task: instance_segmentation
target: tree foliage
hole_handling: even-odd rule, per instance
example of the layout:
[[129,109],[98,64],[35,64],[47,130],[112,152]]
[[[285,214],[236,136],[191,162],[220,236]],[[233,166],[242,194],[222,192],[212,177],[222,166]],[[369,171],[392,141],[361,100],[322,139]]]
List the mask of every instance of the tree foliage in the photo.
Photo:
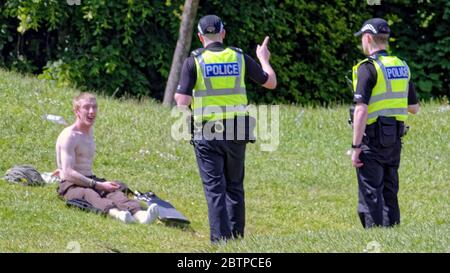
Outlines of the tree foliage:
[[[268,35],[272,38],[269,47],[272,53],[271,61],[278,77],[279,87],[274,91],[267,91],[253,84],[248,84],[250,99],[257,102],[278,103],[325,104],[351,100],[351,94],[346,85],[344,76],[358,60],[364,58],[359,48],[360,40],[352,35],[366,19],[375,16],[387,18],[392,28],[391,50],[397,55],[406,59],[412,71],[413,79],[422,98],[449,95],[449,47],[450,3],[445,0],[428,0],[380,1],[382,5],[369,5],[367,1],[354,0],[312,1],[300,0],[260,1],[238,0],[205,0],[200,3],[197,17],[213,13],[222,17],[227,31],[226,44],[242,48],[247,53],[254,57],[256,45]],[[162,98],[177,39],[184,0],[145,1],[131,0],[5,0],[0,3],[0,65],[23,72],[39,74],[41,78],[56,81],[60,85],[71,84],[81,89],[96,90],[117,96],[129,95]],[[194,36],[192,50],[201,46]]]
[[407,60],[412,71],[413,79],[419,91],[422,98],[427,99],[433,97],[445,95],[450,97],[450,80],[449,76],[450,72],[450,2],[445,0],[429,1],[397,1],[390,2],[389,9],[382,6],[377,12],[380,16],[386,13],[386,17],[392,25],[392,30],[396,38],[392,43],[392,51]]

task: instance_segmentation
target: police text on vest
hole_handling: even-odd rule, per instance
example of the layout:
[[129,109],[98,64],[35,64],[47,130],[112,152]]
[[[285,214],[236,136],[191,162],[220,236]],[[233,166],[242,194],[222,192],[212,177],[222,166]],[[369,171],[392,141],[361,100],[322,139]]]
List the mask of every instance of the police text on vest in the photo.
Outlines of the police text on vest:
[[239,65],[238,63],[215,63],[213,64],[205,64],[205,77],[210,77],[229,76],[240,76]]
[[399,79],[408,78],[408,68],[405,66],[394,66],[390,67],[386,67],[386,72],[388,79]]

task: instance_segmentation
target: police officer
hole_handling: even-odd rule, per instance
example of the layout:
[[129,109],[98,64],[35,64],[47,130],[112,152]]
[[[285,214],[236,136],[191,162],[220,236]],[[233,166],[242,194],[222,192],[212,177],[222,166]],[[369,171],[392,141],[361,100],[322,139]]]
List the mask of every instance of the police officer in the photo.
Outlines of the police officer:
[[406,62],[395,56],[389,55],[386,50],[390,33],[389,27],[386,21],[380,18],[374,18],[365,22],[359,32],[355,33],[355,36],[362,36],[362,47],[364,54],[368,57],[353,67],[353,83],[355,108],[354,117],[354,127],[352,149],[352,165],[356,168],[359,190],[359,197],[358,212],[362,225],[366,228],[377,226],[392,226],[400,223],[400,213],[397,195],[399,187],[398,172],[401,148],[401,138],[405,133],[405,122],[409,113],[416,114],[419,109],[416,92],[412,82],[410,71]]
[[210,239],[214,243],[244,236],[245,216],[244,191],[243,185],[245,152],[248,132],[240,137],[236,134],[238,127],[242,129],[242,121],[249,122],[247,111],[247,97],[244,79],[248,78],[268,89],[273,89],[277,86],[276,75],[269,62],[270,53],[267,47],[269,38],[267,36],[262,44],[257,46],[256,53],[261,65],[238,48],[230,47],[224,47],[223,42],[225,35],[224,25],[219,17],[214,15],[207,15],[200,19],[198,25],[198,38],[204,47],[193,51],[190,57],[186,59],[183,65],[180,80],[175,97],[178,106],[190,106],[195,130],[193,144],[208,206],[208,214],[210,229]]

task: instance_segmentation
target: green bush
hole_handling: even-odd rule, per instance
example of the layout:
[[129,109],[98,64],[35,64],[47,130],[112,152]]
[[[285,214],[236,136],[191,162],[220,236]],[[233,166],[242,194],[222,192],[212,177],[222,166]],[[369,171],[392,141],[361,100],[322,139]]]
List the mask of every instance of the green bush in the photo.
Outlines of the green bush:
[[412,71],[413,79],[419,91],[422,98],[427,99],[438,96],[450,96],[449,90],[450,82],[449,76],[450,72],[450,33],[449,29],[450,23],[450,2],[446,0],[428,1],[416,1],[406,0],[402,1],[394,1],[390,5],[389,9],[384,8],[379,11],[380,14],[387,14],[387,18],[392,22],[392,31],[397,38],[392,44],[392,51],[407,60]]
[[[241,47],[255,57],[256,43],[261,43],[265,35],[269,35],[271,39],[269,46],[272,54],[271,61],[277,74],[279,86],[275,92],[269,91],[263,91],[258,88],[254,87],[254,91],[250,93],[253,100],[269,102],[294,102],[303,104],[314,103],[333,102],[351,99],[352,95],[346,86],[344,76],[358,58],[363,57],[355,45],[357,41],[352,34],[354,30],[360,27],[361,21],[368,16],[363,11],[365,5],[359,5],[360,1],[336,1],[332,6],[329,1],[267,1],[263,3],[251,1],[227,1],[227,8],[222,10],[221,16],[226,23],[230,36],[228,43]],[[220,0],[209,1],[211,6],[202,7],[202,13],[212,12],[222,4]]]
[[[353,0],[316,1],[296,0],[272,1],[227,0],[226,4],[219,0],[201,1],[197,18],[205,14],[216,13],[225,21],[227,33],[226,44],[239,47],[254,57],[256,45],[268,34],[271,38],[269,46],[272,53],[271,61],[278,76],[279,86],[276,91],[267,91],[253,84],[248,84],[250,99],[257,102],[275,103],[326,104],[351,100],[351,94],[346,85],[344,76],[358,60],[364,58],[358,47],[360,40],[352,36],[365,20],[373,16],[385,17],[389,20],[394,34],[390,45],[394,53],[407,60],[413,73],[413,79],[422,98],[449,95],[449,30],[450,3],[444,0],[430,2],[418,0],[381,2],[381,5],[368,5],[367,1]],[[0,3],[0,65],[23,72],[39,74],[41,78],[55,81],[61,85],[74,85],[81,89],[96,90],[112,95],[150,96],[161,100],[169,72],[181,17],[183,0],[148,1],[124,0],[117,1],[97,0],[79,0],[80,5],[74,0],[7,0]],[[201,46],[194,36],[193,49]]]
[[[169,1],[132,1],[80,0],[80,5],[75,5],[76,1],[43,0],[39,1],[30,1],[9,0],[2,6],[2,13],[8,18],[20,18],[15,27],[17,31],[14,35],[30,43],[47,42],[46,47],[37,50],[41,55],[37,57],[46,59],[45,63],[33,69],[18,69],[27,72],[42,73],[41,78],[54,80],[63,85],[71,83],[82,89],[94,89],[118,96],[127,94],[136,96],[149,95],[160,98],[164,89],[165,79],[168,75],[182,9],[181,2],[173,3]],[[25,58],[36,58],[28,48],[23,50],[17,48]]]

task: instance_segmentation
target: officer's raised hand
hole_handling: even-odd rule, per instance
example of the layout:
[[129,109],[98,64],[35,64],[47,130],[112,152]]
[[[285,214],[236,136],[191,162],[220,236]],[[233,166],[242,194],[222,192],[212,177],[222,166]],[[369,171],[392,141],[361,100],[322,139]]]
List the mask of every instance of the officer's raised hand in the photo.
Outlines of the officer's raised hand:
[[269,36],[266,36],[262,44],[263,45],[257,45],[256,53],[258,58],[260,61],[261,62],[266,61],[268,62],[270,58],[270,50],[269,52],[267,45],[268,47]]
[[270,52],[268,49],[269,36],[266,36],[262,44],[257,46],[256,50],[256,54],[259,60],[264,71],[268,74],[268,78],[267,80],[262,86],[269,89],[275,89],[277,84],[277,82],[276,75],[269,62],[270,56]]

